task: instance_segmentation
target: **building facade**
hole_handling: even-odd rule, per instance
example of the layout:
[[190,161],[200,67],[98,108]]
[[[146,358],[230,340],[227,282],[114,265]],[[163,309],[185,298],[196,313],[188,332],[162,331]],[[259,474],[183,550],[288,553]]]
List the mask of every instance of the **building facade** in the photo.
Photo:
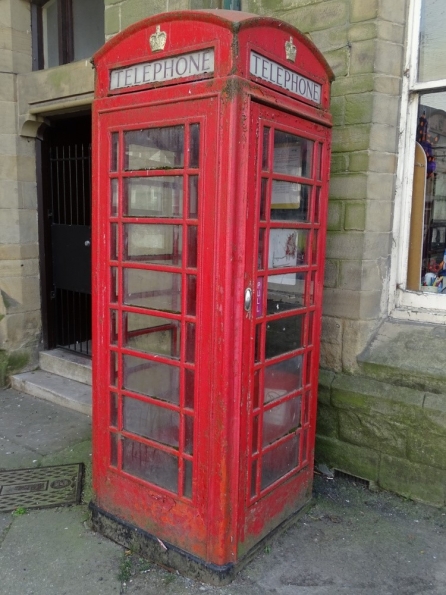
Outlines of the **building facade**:
[[[241,10],[285,20],[309,36],[326,57],[335,74],[331,106],[334,122],[320,378],[317,459],[331,468],[374,482],[382,488],[438,505],[446,504],[446,392],[443,388],[445,376],[446,297],[442,295],[446,240],[446,87],[445,44],[441,32],[446,24],[446,8],[440,0],[241,0]],[[36,366],[39,349],[75,345],[88,354],[89,288],[83,285],[88,270],[89,178],[90,111],[95,79],[90,57],[106,40],[134,22],[161,11],[223,7],[219,0],[70,0],[3,0],[0,10],[0,121],[0,380],[3,385],[12,372]],[[57,225],[77,227],[72,238],[58,236]],[[72,252],[85,260],[77,275],[73,274]],[[68,204],[57,202],[61,195],[71,197]]]

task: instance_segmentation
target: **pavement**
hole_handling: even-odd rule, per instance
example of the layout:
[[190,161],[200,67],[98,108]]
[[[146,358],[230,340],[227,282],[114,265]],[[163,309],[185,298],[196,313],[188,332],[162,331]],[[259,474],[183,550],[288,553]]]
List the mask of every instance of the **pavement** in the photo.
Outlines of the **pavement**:
[[199,595],[206,593],[213,595],[446,595],[446,509],[438,509],[402,499],[389,493],[372,491],[356,482],[341,478],[328,479],[326,475],[316,475],[313,503],[309,510],[283,534],[276,537],[237,577],[232,584],[221,588],[205,585],[158,567],[91,531],[88,523],[89,515],[87,506],[90,498],[91,419],[87,416],[9,389],[0,391],[0,470],[80,462],[86,463],[87,473],[82,505],[0,515],[0,595]]

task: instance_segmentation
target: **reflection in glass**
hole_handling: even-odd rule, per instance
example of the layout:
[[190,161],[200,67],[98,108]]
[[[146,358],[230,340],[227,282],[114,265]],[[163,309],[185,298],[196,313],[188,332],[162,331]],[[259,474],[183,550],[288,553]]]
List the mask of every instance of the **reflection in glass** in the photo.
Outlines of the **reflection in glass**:
[[117,260],[118,256],[118,225],[114,223],[110,225],[110,236],[111,234],[110,241],[110,259],[113,260]]
[[264,412],[263,417],[263,446],[270,444],[289,433],[293,432],[300,426],[301,397],[299,396],[284,402]]
[[195,380],[195,375],[194,370],[186,369],[185,372],[185,407],[192,409],[194,408],[194,402]]
[[195,363],[195,323],[186,323],[186,349],[185,358],[188,363]]
[[309,217],[309,198],[311,195],[311,186],[292,182],[273,180],[271,203],[271,220],[296,221],[308,221]]
[[298,466],[299,442],[298,434],[265,454],[264,455],[262,461],[261,489],[264,489]]
[[188,226],[187,236],[188,248],[188,267],[195,268],[197,267],[197,262],[198,254],[197,256],[198,242],[198,230],[197,226]]
[[259,234],[258,253],[257,266],[258,270],[263,270],[264,268],[264,251],[265,235],[265,231],[264,227],[259,229]]
[[128,355],[123,355],[123,382],[124,388],[140,394],[164,400],[175,404],[179,403],[179,368],[167,364],[151,361]]
[[256,491],[257,469],[257,460],[256,460],[252,462],[251,475],[251,497],[253,497],[256,495]]
[[134,269],[124,269],[124,303],[127,305],[153,309],[162,311],[177,312],[181,312],[181,274],[158,271]]
[[117,434],[111,432],[110,437],[110,465],[114,467],[117,467],[118,463],[118,438]]
[[189,176],[189,212],[188,214],[189,218],[195,219],[198,218],[198,176]]
[[124,325],[123,346],[128,348],[133,349],[147,353],[157,354],[178,359],[180,355],[180,331],[181,323],[175,320],[134,313],[123,313]]
[[442,0],[422,0],[421,7],[420,39],[419,48],[419,65],[418,80],[423,82],[432,80],[433,81],[446,78],[446,64],[444,57],[446,54],[446,39],[445,35],[446,19],[445,5]]
[[175,217],[181,217],[183,210],[183,185],[181,176],[157,176],[155,177],[126,179],[124,188],[126,199],[124,207],[124,216],[143,217],[164,217],[168,218]]
[[118,312],[115,310],[111,310],[110,313],[110,343],[113,345],[117,345],[118,337]]
[[146,263],[181,266],[182,254],[182,227],[177,225],[137,224],[126,224],[124,230],[125,260],[136,261]]
[[302,355],[271,365],[265,368],[265,372],[264,403],[266,404],[285,395],[302,388]]
[[314,222],[319,224],[320,220],[320,208],[321,192],[321,188],[317,186],[316,191],[315,199],[314,214]]
[[184,480],[183,495],[187,498],[192,499],[192,461],[184,460]]
[[288,273],[290,274],[268,275],[268,282],[267,305],[267,314],[273,314],[304,306],[306,274],[300,273]]
[[116,352],[112,351],[110,353],[110,382],[111,386],[117,386],[118,374],[118,357]]
[[312,165],[312,158],[314,142],[279,130],[275,130],[274,135],[274,157],[273,172],[299,177],[311,177]]
[[111,393],[110,396],[110,425],[114,427],[118,427],[118,397],[116,393]]
[[111,172],[115,172],[117,171],[118,161],[118,139],[119,137],[117,132],[115,132],[111,134],[111,149],[110,170]]
[[124,132],[125,154],[125,170],[142,170],[159,169],[182,168],[184,164],[184,126],[174,126],[172,127],[157,128],[129,131]]
[[178,461],[176,457],[152,447],[126,438],[123,438],[123,456],[122,465],[123,471],[133,475],[172,492],[177,494],[178,488]]
[[118,274],[117,267],[110,267],[110,299],[111,303],[115,303],[117,302],[118,292]]
[[269,167],[269,140],[270,128],[266,127],[263,130],[263,141],[262,164],[262,170],[264,171],[268,171]]
[[260,399],[259,400],[260,392],[260,370],[256,370],[254,373],[253,394],[253,409],[255,409],[259,407]]
[[266,359],[284,354],[302,347],[303,315],[299,315],[278,319],[280,320],[271,320],[266,323],[266,330],[265,355]]
[[262,178],[261,182],[260,205],[260,220],[265,222],[266,218],[266,207],[267,201],[268,183],[268,179],[266,179]]
[[258,362],[261,360],[262,350],[262,326],[263,325],[260,324],[256,325],[255,338],[255,361]]
[[280,228],[271,228],[269,234],[268,269],[272,269],[296,267],[301,266],[307,262],[307,243],[309,230],[284,229]]
[[110,188],[111,200],[110,204],[111,210],[111,216],[113,217],[118,215],[118,179],[114,178],[112,179],[111,180],[111,190]]
[[179,413],[156,405],[127,397],[123,398],[123,429],[134,434],[174,447],[178,447],[179,443]]
[[252,422],[252,452],[255,453],[258,451],[258,442],[259,420],[259,416],[254,416]]
[[200,129],[200,124],[192,124],[190,127],[190,145],[189,168],[199,168],[199,151]]
[[187,278],[187,284],[186,307],[186,313],[191,316],[196,316],[196,307],[197,285],[197,279],[196,275],[187,275],[186,280]]
[[193,454],[193,438],[194,418],[188,415],[184,417],[185,423],[185,436],[184,451],[188,454]]

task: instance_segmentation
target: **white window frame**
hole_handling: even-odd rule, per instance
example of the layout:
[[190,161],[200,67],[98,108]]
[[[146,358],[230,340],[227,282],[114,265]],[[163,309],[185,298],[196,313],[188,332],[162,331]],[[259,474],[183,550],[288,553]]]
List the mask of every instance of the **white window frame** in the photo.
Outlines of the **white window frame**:
[[418,69],[420,27],[422,0],[412,0],[409,11],[407,34],[407,44],[402,87],[401,114],[399,133],[398,161],[394,213],[393,236],[390,273],[389,302],[389,315],[394,318],[441,324],[446,324],[446,295],[411,291],[406,288],[412,197],[412,192],[415,148],[418,117],[418,103],[420,92],[446,90],[446,79],[421,83],[417,81]]

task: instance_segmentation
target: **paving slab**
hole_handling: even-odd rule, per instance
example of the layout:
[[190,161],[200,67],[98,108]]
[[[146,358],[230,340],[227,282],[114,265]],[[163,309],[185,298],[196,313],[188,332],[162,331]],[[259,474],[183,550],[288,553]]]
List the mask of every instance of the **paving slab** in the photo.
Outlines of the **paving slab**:
[[82,505],[76,507],[37,511],[15,517],[0,547],[0,558],[1,592],[10,595],[119,595],[121,588],[119,573],[122,556],[122,548],[88,529],[85,524],[88,517],[88,509]]

